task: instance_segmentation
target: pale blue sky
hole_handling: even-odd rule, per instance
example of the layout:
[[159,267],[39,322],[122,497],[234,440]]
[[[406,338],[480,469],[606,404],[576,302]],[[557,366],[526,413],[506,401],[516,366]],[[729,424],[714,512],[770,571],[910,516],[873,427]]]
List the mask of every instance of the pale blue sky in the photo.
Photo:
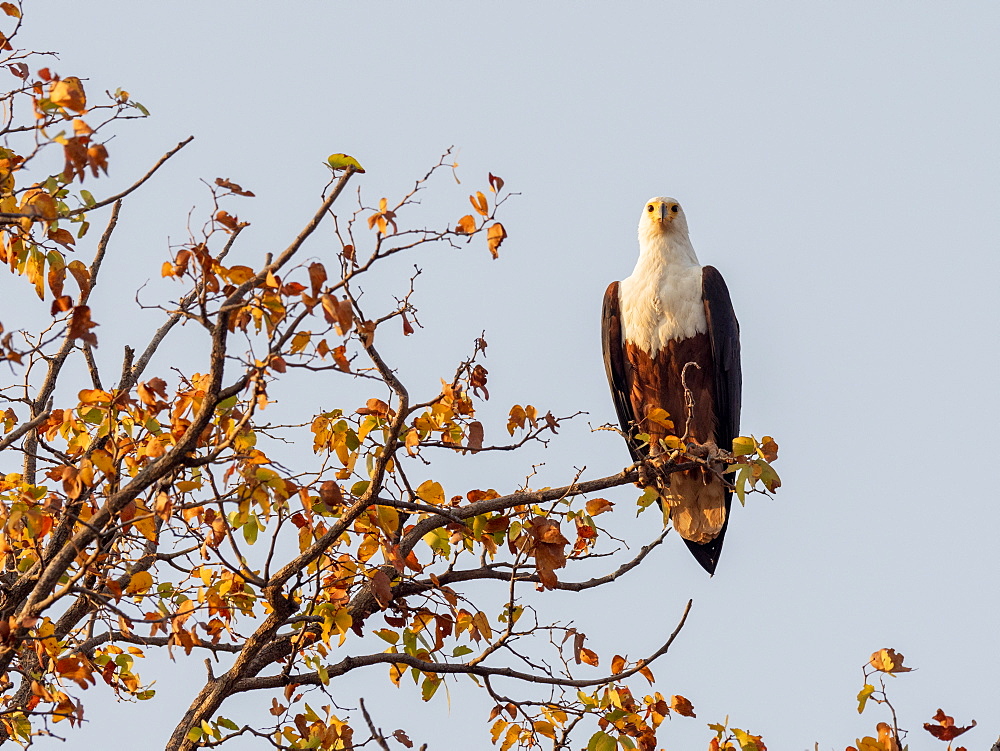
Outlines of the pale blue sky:
[[[606,283],[630,274],[636,252],[635,227],[645,198],[669,194],[683,202],[700,260],[718,266],[728,281],[743,331],[744,432],[777,437],[784,487],[773,501],[756,498],[735,512],[717,575],[710,581],[675,538],[613,594],[614,604],[560,593],[542,601],[611,652],[650,652],[673,626],[687,597],[694,597],[693,615],[675,647],[656,669],[659,691],[689,696],[699,717],[670,721],[660,737],[667,748],[698,748],[709,739],[705,722],[730,721],[762,735],[773,750],[840,749],[884,717],[855,711],[863,663],[875,648],[894,646],[919,670],[890,683],[913,750],[937,743],[919,728],[940,706],[961,721],[979,720],[966,745],[985,748],[1000,734],[995,675],[1000,674],[996,483],[992,469],[998,410],[997,300],[1000,175],[998,53],[1000,6],[993,2],[543,3],[88,3],[60,1],[30,6],[24,41],[62,52],[54,71],[89,77],[88,92],[125,87],[154,114],[111,142],[111,178],[87,186],[101,195],[129,182],[169,147],[192,133],[197,139],[126,209],[114,252],[129,259],[121,278],[133,286],[150,277],[155,298],[168,236],[182,240],[188,209],[206,195],[197,178],[230,177],[258,194],[238,211],[253,224],[242,247],[247,259],[283,244],[309,213],[327,177],[321,163],[331,151],[353,153],[369,171],[357,180],[369,202],[397,195],[454,143],[464,185],[443,180],[429,200],[428,219],[454,220],[468,190],[483,189],[490,170],[520,194],[504,214],[510,237],[496,263],[482,249],[422,260],[421,310],[428,329],[453,326],[456,342],[430,332],[397,345],[416,383],[430,389],[485,328],[497,428],[505,404],[528,401],[559,414],[585,409],[595,425],[614,419],[599,348],[599,305]],[[381,671],[335,698],[350,706],[364,690],[383,727],[408,726],[387,717],[405,702],[411,736],[437,750],[488,746],[484,703],[453,687],[451,714],[443,700],[419,706],[414,692],[389,690]],[[495,487],[515,486],[532,460],[544,460],[543,483],[559,485],[585,464],[589,476],[607,475],[628,463],[626,450],[611,433],[590,433],[581,421],[538,456],[476,467]],[[153,705],[114,708],[114,720],[147,734],[153,749],[171,730],[202,670],[199,665],[174,669]],[[128,336],[128,320],[152,320],[95,305],[104,356],[111,362]],[[652,514],[632,524],[620,522],[637,546],[651,538]],[[442,355],[441,371],[421,372],[418,349],[431,344]],[[627,507],[636,493],[625,487],[607,496]],[[96,724],[113,710],[93,702],[87,709]]]

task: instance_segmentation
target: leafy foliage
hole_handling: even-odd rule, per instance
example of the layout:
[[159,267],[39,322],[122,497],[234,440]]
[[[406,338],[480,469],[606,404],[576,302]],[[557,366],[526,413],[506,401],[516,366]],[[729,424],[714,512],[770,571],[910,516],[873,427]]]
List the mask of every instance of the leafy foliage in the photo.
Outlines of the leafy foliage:
[[[0,261],[46,303],[30,311],[36,325],[0,333],[0,356],[8,365],[0,443],[4,474],[0,478],[0,741],[29,746],[37,736],[84,721],[86,693],[101,685],[123,700],[149,700],[155,693],[142,661],[155,649],[179,659],[210,656],[216,661],[165,745],[169,750],[213,747],[246,735],[283,749],[350,749],[365,743],[415,745],[402,729],[383,735],[364,706],[345,710],[317,702],[335,679],[357,670],[381,670],[394,685],[412,681],[429,702],[449,677],[468,681],[490,697],[489,733],[497,748],[565,747],[583,732],[588,750],[655,749],[666,717],[697,717],[689,699],[655,690],[652,664],[669,650],[688,613],[664,643],[649,655],[598,654],[578,629],[542,613],[547,590],[579,591],[608,585],[643,562],[669,531],[661,529],[634,557],[589,580],[573,581],[573,565],[615,543],[607,528],[617,508],[599,493],[638,481],[638,469],[543,489],[457,487],[434,463],[441,454],[462,458],[550,441],[568,418],[529,404],[513,404],[499,425],[482,416],[489,397],[485,336],[475,338],[464,361],[420,365],[440,374],[440,389],[413,394],[382,345],[394,335],[416,336],[420,329],[416,271],[390,304],[363,295],[371,270],[392,267],[411,256],[481,245],[496,260],[509,236],[498,216],[511,195],[502,179],[490,173],[453,226],[426,228],[417,199],[441,172],[458,167],[447,154],[402,197],[341,210],[345,187],[365,170],[355,157],[330,155],[331,180],[304,226],[283,251],[254,260],[235,260],[249,222],[235,213],[255,193],[226,177],[213,180],[203,225],[156,263],[176,298],[162,301],[160,325],[129,347],[114,379],[97,362],[102,316],[131,296],[105,284],[94,297],[103,267],[125,262],[113,243],[122,204],[192,139],[183,140],[124,192],[98,199],[86,188],[114,166],[108,139],[122,121],[150,114],[122,89],[96,102],[84,77],[58,75],[34,53],[13,47],[21,22],[20,4],[0,3],[12,27],[0,41],[2,65],[14,78],[0,133]],[[776,442],[744,436],[722,455],[739,496],[778,488]],[[291,423],[271,396],[279,385],[323,377],[324,392],[342,400]],[[271,718],[242,724],[221,713],[228,698],[247,692],[267,693]],[[714,723],[710,748],[765,749],[760,736]],[[662,473],[713,464],[679,442]],[[322,258],[309,258],[304,248],[323,221],[333,225]],[[164,361],[163,346],[181,336],[194,368]],[[296,454],[294,467],[277,455],[284,442],[312,448]],[[370,387],[362,399],[339,395],[337,382]],[[490,597],[474,582],[495,582],[504,594],[500,606]],[[938,738],[964,733],[940,712]],[[514,699],[494,689],[501,676],[521,688]],[[88,231],[95,216],[105,224],[99,240]],[[654,501],[647,490],[639,498],[640,509]],[[898,664],[889,653],[876,669]]]

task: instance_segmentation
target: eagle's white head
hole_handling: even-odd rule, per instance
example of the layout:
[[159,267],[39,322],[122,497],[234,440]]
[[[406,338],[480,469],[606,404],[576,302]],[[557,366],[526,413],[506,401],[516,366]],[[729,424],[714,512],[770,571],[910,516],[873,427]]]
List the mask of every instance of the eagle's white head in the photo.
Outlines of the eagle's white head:
[[688,261],[698,263],[689,239],[687,221],[683,210],[676,199],[662,196],[652,198],[645,202],[638,226],[638,235],[641,254],[654,253],[666,260]]

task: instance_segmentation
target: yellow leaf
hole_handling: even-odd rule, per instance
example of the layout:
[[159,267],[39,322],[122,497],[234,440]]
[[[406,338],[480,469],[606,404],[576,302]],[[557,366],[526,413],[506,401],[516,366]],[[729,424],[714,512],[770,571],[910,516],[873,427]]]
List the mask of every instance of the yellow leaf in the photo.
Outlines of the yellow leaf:
[[756,443],[753,438],[741,436],[733,439],[732,453],[737,456],[752,454],[756,448]]
[[153,579],[151,575],[148,571],[139,571],[132,576],[125,590],[128,594],[137,594],[145,592],[153,586]]
[[534,730],[538,733],[547,737],[554,739],[556,738],[555,730],[553,724],[550,722],[542,720],[538,720],[533,723]]
[[353,167],[355,172],[364,173],[365,169],[360,164],[354,157],[341,153],[337,153],[329,156],[327,161],[330,167],[335,170],[345,169],[349,167]]
[[56,105],[82,113],[86,107],[86,96],[79,77],[71,76],[51,84],[49,98]]
[[662,427],[669,429],[674,429],[674,424],[666,410],[662,408],[655,408],[647,413],[646,419]]
[[292,353],[302,352],[309,343],[311,339],[311,332],[307,331],[298,331],[292,339],[291,350]]
[[443,488],[440,483],[430,480],[426,480],[417,488],[416,493],[418,497],[430,504],[435,505],[439,505],[444,503],[445,497]]

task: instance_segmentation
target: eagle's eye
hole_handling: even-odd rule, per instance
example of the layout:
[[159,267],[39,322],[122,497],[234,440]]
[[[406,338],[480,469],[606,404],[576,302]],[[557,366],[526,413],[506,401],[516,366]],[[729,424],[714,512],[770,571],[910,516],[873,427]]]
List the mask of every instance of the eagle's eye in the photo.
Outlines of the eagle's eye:
[[672,207],[671,205],[671,210],[673,213],[677,213],[679,211],[679,207],[677,205],[673,205]]
[[648,205],[647,207],[647,211],[651,213],[654,211],[654,206],[652,205]]

